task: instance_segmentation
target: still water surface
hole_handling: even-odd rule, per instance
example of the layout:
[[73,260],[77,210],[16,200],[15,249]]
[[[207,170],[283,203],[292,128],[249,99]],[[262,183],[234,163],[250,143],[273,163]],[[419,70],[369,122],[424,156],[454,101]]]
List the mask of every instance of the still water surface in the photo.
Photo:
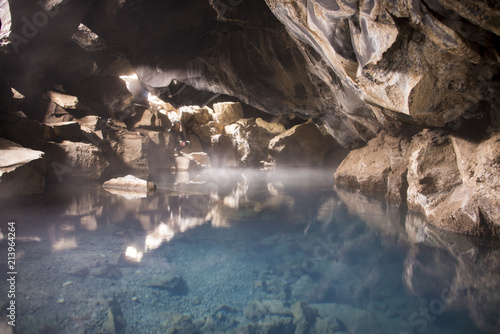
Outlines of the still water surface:
[[[335,187],[331,172],[300,170],[266,172],[233,170],[173,175],[160,173],[152,178],[159,187],[154,194],[111,193],[97,185],[48,187],[45,196],[1,203],[1,250],[0,333],[9,333],[7,307],[14,298],[16,307],[16,333],[376,333],[500,333],[500,251],[493,245],[456,236],[430,227],[420,218],[379,202]],[[16,222],[16,271],[15,298],[8,297],[7,226],[8,221]]]

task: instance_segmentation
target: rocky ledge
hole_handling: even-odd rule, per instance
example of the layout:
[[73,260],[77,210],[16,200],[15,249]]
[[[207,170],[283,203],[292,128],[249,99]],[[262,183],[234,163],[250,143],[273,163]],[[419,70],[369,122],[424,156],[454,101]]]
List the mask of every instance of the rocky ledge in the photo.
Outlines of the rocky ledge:
[[363,193],[385,198],[396,204],[406,204],[409,208],[423,213],[431,223],[443,228],[457,232],[477,236],[500,236],[500,210],[498,204],[500,200],[500,133],[493,134],[481,140],[472,141],[437,130],[425,130],[411,137],[393,137],[383,132],[370,141],[367,146],[350,152],[334,174],[337,185],[358,189]]

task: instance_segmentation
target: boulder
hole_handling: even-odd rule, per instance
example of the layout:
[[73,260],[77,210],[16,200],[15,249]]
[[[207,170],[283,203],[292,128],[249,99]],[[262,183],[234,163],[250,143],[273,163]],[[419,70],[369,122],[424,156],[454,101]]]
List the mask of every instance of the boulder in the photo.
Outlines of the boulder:
[[114,127],[111,129],[104,132],[104,140],[109,144],[111,149],[115,154],[120,162],[125,167],[136,169],[145,169],[149,168],[149,165],[147,157],[147,153],[151,144],[151,140],[147,135],[134,131],[129,131],[120,127]]
[[51,102],[55,103],[57,105],[62,108],[67,109],[81,109],[85,110],[89,108],[83,105],[79,102],[78,97],[62,93],[55,91],[49,91],[47,94]]
[[310,121],[303,124],[297,125],[270,140],[269,147],[269,153],[276,162],[277,165],[299,166],[312,167],[322,167],[324,163],[326,153],[335,148],[336,144],[335,140],[330,136],[324,136],[313,122]]
[[213,105],[215,115],[213,117],[215,121],[223,125],[227,125],[235,122],[243,117],[243,110],[241,104],[238,102],[220,102]]
[[419,210],[425,214],[429,221],[440,227],[460,233],[483,236],[500,236],[500,210],[498,206],[500,195],[497,190],[500,185],[498,174],[500,157],[499,143],[500,135],[497,134],[488,139],[478,143],[474,143],[460,138],[440,135],[433,131],[424,131],[422,135],[415,137],[412,143],[408,175],[408,205],[412,208]]
[[397,204],[403,203],[406,199],[406,177],[409,142],[404,139],[391,136],[385,133],[381,133],[376,137],[368,142],[365,147],[351,151],[339,166],[334,175],[336,184],[341,186],[359,189],[365,194],[380,197],[387,198]]
[[5,198],[23,195],[38,194],[44,191],[45,182],[46,160],[44,152],[32,150],[2,138],[0,138],[0,198]]
[[128,175],[124,177],[113,178],[103,183],[103,188],[108,189],[115,189],[126,190],[132,192],[148,193],[154,191],[156,187],[154,183],[143,180],[132,175]]
[[85,138],[81,131],[80,124],[74,121],[69,122],[65,122],[51,123],[46,124],[46,135],[49,135],[45,139],[48,141],[55,141],[64,140],[75,141],[75,142],[84,140]]
[[19,112],[0,113],[0,126],[2,137],[28,148],[36,150],[42,150],[46,129],[44,125],[36,121],[29,118],[23,113],[19,111]]
[[[267,128],[257,125],[256,120],[254,119],[242,119],[237,122],[226,126],[224,132],[231,137],[232,145],[237,155],[240,165],[247,166],[258,166],[264,161],[269,160],[269,150],[268,148],[270,140],[274,137],[273,133],[269,132]],[[264,124],[263,120],[258,124]]]
[[44,144],[44,148],[47,158],[47,176],[62,182],[69,178],[76,177],[95,180],[99,180],[110,164],[105,157],[104,152],[93,144],[78,142],[63,141],[62,143],[48,142]]

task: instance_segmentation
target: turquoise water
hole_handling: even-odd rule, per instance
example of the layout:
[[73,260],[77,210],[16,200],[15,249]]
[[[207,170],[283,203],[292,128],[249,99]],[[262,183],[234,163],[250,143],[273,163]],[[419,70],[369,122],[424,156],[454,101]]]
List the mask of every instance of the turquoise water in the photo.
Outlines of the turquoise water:
[[[154,194],[118,194],[109,192],[96,185],[48,187],[44,196],[4,201],[1,205],[2,232],[0,270],[2,276],[0,333],[63,333],[435,333],[500,333],[500,250],[490,243],[459,237],[428,226],[419,216],[409,215],[399,209],[335,187],[331,172],[299,170],[269,172],[232,170],[173,175],[166,173],[151,176],[158,188]],[[16,236],[15,298],[9,297],[7,257],[8,222],[15,222]],[[7,308],[14,299],[16,327],[10,327]]]

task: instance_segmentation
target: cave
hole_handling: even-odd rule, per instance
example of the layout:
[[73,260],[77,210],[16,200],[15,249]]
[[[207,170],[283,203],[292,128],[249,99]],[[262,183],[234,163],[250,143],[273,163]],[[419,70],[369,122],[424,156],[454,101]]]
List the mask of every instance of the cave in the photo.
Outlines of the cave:
[[4,0],[0,2],[0,193],[1,333],[481,333],[499,333],[500,326],[500,2],[485,0],[74,0]]

